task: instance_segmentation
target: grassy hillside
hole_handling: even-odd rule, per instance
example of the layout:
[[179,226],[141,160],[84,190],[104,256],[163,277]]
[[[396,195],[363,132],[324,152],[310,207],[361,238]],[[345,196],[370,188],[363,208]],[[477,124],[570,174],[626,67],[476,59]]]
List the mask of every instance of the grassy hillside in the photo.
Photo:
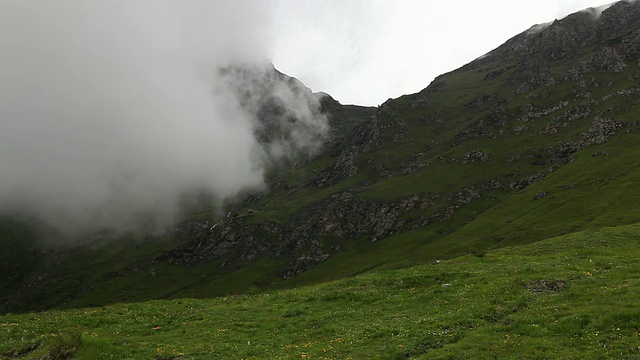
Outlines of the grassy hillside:
[[497,49],[459,69],[439,77],[423,91],[393,99],[376,108],[344,106],[326,97],[321,107],[329,116],[332,130],[321,154],[270,171],[268,191],[228,203],[223,216],[205,208],[160,235],[134,234],[96,241],[63,252],[64,256],[43,271],[35,271],[44,260],[31,250],[30,236],[10,254],[7,284],[0,292],[0,313],[103,305],[153,299],[202,298],[298,287],[361,275],[369,271],[400,269],[471,254],[480,255],[500,247],[525,245],[561,235],[639,222],[640,149],[637,145],[640,120],[640,3],[620,2],[606,10],[597,21],[586,12],[573,14],[544,28],[519,34]]
[[494,250],[480,256],[471,255],[401,270],[378,271],[321,285],[251,295],[231,296],[208,300],[184,299],[113,305],[105,307],[0,316],[0,359],[40,358],[46,355],[83,359],[112,358],[200,359],[231,358],[264,359],[346,359],[381,358],[466,359],[470,358],[569,359],[603,358],[634,359],[640,357],[640,310],[636,307],[640,284],[638,273],[640,224],[575,233],[525,245]]

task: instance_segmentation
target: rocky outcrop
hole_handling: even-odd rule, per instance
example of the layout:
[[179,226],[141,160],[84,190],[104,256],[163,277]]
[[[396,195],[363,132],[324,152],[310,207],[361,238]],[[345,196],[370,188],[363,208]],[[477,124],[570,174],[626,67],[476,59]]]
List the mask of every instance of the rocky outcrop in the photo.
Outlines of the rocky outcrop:
[[298,273],[308,265],[322,261],[329,257],[329,251],[317,239],[321,237],[329,237],[339,239],[369,236],[372,242],[399,230],[398,217],[417,206],[422,206],[417,195],[391,203],[378,202],[370,199],[359,199],[350,192],[341,192],[323,199],[307,210],[293,217],[291,223],[286,227],[274,222],[265,222],[255,225],[247,225],[242,218],[233,216],[211,226],[207,222],[185,223],[171,230],[172,234],[192,239],[186,246],[170,251],[155,259],[177,265],[182,264],[186,265],[226,258],[233,258],[249,261],[255,261],[265,257],[277,258],[282,256],[292,258],[285,273],[290,274]]
[[315,265],[325,260],[329,257],[328,253],[324,252],[323,246],[316,240],[312,240],[309,246],[309,250],[304,254],[290,261],[287,265],[285,270],[282,274],[283,279],[290,279],[314,266]]
[[515,93],[518,95],[527,93],[537,88],[544,86],[551,86],[556,85],[557,81],[551,74],[547,67],[543,67],[538,71],[523,71],[520,75],[521,79],[522,78],[526,80],[516,89]]
[[354,152],[344,152],[332,163],[325,169],[319,173],[317,177],[314,179],[313,184],[318,187],[328,187],[338,183],[357,174],[357,168],[354,162],[355,156]]
[[[480,60],[486,62],[497,60],[508,63],[522,61],[523,68],[535,62],[539,65],[573,56],[580,53],[582,49],[603,44],[610,49],[615,49],[615,53],[606,49],[601,55],[608,59],[605,63],[609,63],[613,67],[605,66],[610,69],[617,69],[619,62],[615,60],[610,62],[608,60],[635,56],[638,52],[638,40],[639,29],[635,26],[640,18],[640,5],[636,2],[620,1],[608,8],[596,20],[591,12],[585,11],[575,13],[549,24],[535,27],[512,38],[503,45]],[[594,64],[603,58],[594,59]]]
[[316,236],[328,236],[336,238],[357,238],[368,234],[373,242],[399,229],[395,227],[398,217],[402,214],[413,209],[419,203],[420,197],[416,195],[390,203],[358,198],[350,192],[341,192],[321,200],[316,206],[294,218],[298,228],[305,234],[316,234]]
[[534,165],[551,165],[544,170],[527,178],[513,182],[509,185],[512,189],[519,190],[524,188],[542,179],[555,171],[559,168],[576,160],[573,154],[591,145],[597,144],[601,144],[609,140],[611,136],[623,127],[622,123],[613,119],[596,116],[592,121],[590,127],[587,132],[581,133],[577,140],[569,141],[564,141],[555,146],[540,150],[533,157],[536,159]]
[[[579,81],[590,73],[618,73],[626,69],[631,62],[636,62],[640,54],[640,29],[636,26],[640,19],[640,3],[635,1],[618,1],[596,17],[594,12],[586,11],[577,12],[552,23],[536,26],[514,37],[498,48],[469,65],[477,68],[491,64],[484,80],[495,79],[507,70],[503,66],[516,64],[510,75],[510,80],[517,87],[514,92],[515,96],[526,94],[527,98],[539,95],[534,90],[551,87],[559,82]],[[579,59],[582,54],[589,56],[586,60],[582,60],[563,74],[553,74],[550,70],[558,61],[569,62]],[[588,97],[590,92],[577,88],[576,97]],[[594,55],[592,49],[597,49]]]
[[378,143],[380,132],[379,123],[375,115],[367,121],[356,126],[347,138],[344,143],[337,148],[337,159],[326,168],[320,172],[316,178],[311,183],[318,187],[329,187],[353,176],[357,173],[357,167],[354,161],[356,155],[367,151],[376,146]]
[[245,65],[226,66],[218,71],[216,80],[224,91],[234,94],[238,100],[238,104],[253,120],[252,129],[265,163],[283,163],[288,165],[306,157],[316,154],[328,132],[328,118],[322,111],[321,101],[324,95],[319,93],[314,93],[301,82],[278,71],[271,65]]
[[614,134],[623,127],[622,123],[616,120],[609,118],[598,116],[593,119],[590,127],[587,132],[581,134],[580,138],[575,144],[581,149],[587,146],[595,144],[601,144],[609,140],[610,136]]
[[553,134],[557,133],[559,128],[568,127],[572,123],[580,119],[587,118],[591,114],[592,110],[592,106],[597,105],[596,101],[592,100],[588,100],[577,105],[571,108],[564,112],[560,115],[554,117],[551,122],[546,125],[543,130],[540,131],[541,134]]
[[547,192],[541,192],[537,194],[533,197],[533,200],[539,200],[544,198],[549,195],[548,194]]
[[[362,198],[349,191],[340,192],[324,198],[291,218],[291,222],[286,226],[270,221],[252,225],[245,223],[242,217],[230,216],[218,223],[211,225],[205,222],[186,223],[172,229],[173,234],[192,239],[187,245],[165,253],[155,261],[166,261],[175,265],[189,265],[222,259],[226,259],[221,267],[227,267],[229,259],[239,259],[243,261],[256,261],[266,257],[289,259],[282,274],[283,278],[290,278],[329,258],[333,252],[339,251],[339,247],[328,247],[318,240],[331,238],[338,242],[343,239],[364,238],[373,243],[393,234],[416,229],[438,222],[450,220],[459,208],[481,197],[486,191],[500,189],[507,190],[509,185],[500,181],[494,180],[480,184],[464,187],[446,196],[442,194],[416,194],[391,202],[385,202]],[[419,217],[404,220],[402,216],[414,210],[423,210],[433,206],[439,200],[446,200],[449,205],[427,217]]]
[[273,222],[266,222],[254,226],[245,224],[241,218],[232,217],[211,226],[207,222],[185,223],[171,230],[172,234],[191,239],[189,245],[167,252],[155,260],[166,261],[172,264],[192,264],[219,259],[236,258],[246,261],[255,261],[265,257],[275,258],[284,256],[292,259],[283,276],[290,277],[329,257],[329,252],[316,238],[325,236],[337,238],[368,236],[374,241],[397,230],[397,220],[399,215],[419,205],[417,196],[412,197],[388,204],[367,199],[358,199],[348,192],[342,192],[324,199],[308,210],[294,217],[291,224],[285,227]]
[[462,162],[464,163],[477,162],[475,161],[485,162],[490,160],[490,158],[488,154],[481,150],[473,150],[475,151],[468,152],[464,157]]
[[490,112],[478,120],[475,121],[466,127],[456,135],[456,139],[460,141],[465,141],[471,139],[483,137],[489,138],[493,138],[500,133],[514,116],[503,106],[499,106],[498,108]]
[[483,92],[477,94],[472,101],[468,104],[466,106],[470,108],[474,107],[496,100],[496,96],[494,95],[490,95]]

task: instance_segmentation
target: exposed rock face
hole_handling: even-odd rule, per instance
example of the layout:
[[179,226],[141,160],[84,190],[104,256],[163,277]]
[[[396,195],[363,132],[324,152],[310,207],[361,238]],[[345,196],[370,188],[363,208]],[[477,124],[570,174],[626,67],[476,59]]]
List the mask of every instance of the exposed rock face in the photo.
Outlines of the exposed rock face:
[[386,235],[395,229],[394,225],[399,215],[412,209],[420,199],[417,195],[391,203],[378,202],[370,199],[357,199],[352,193],[342,192],[331,196],[322,200],[309,211],[301,214],[294,221],[299,224],[299,228],[306,234],[316,234],[316,236],[329,236],[337,238],[352,237],[360,237],[368,234],[373,242]]
[[357,173],[357,167],[354,162],[355,156],[369,150],[377,145],[380,131],[376,117],[374,116],[369,120],[355,127],[339,150],[337,159],[325,169],[321,171],[313,182],[314,185],[320,187],[328,187],[340,182],[353,176]]
[[614,134],[623,127],[623,124],[613,119],[605,118],[598,116],[592,121],[592,125],[586,133],[581,134],[580,140],[578,140],[577,145],[581,148],[594,144],[601,144],[609,140],[610,136]]
[[474,107],[477,106],[496,100],[496,97],[493,95],[487,94],[483,92],[477,94],[475,98],[466,106],[470,107]]
[[549,195],[548,194],[547,192],[541,192],[537,194],[533,197],[533,200],[539,200],[544,198]]
[[187,223],[172,229],[175,233],[192,239],[191,243],[186,247],[169,252],[157,259],[175,264],[192,264],[232,256],[251,261],[266,257],[293,256],[294,260],[290,264],[294,268],[288,268],[285,273],[298,273],[303,264],[310,265],[325,260],[329,255],[328,251],[317,239],[324,236],[336,238],[370,236],[372,242],[400,229],[397,220],[399,215],[410,210],[418,204],[419,196],[414,196],[389,204],[366,199],[357,199],[350,192],[342,192],[321,200],[317,204],[306,211],[294,216],[289,226],[283,226],[274,222],[267,222],[257,225],[245,225],[242,218],[232,217],[210,227],[207,223]]
[[[637,57],[640,41],[640,30],[636,26],[637,22],[640,17],[640,5],[636,2],[620,1],[604,11],[598,19],[594,19],[592,14],[587,11],[577,12],[563,19],[555,21],[547,26],[539,26],[516,36],[497,49],[493,51],[480,61],[488,61],[494,59],[499,59],[505,63],[523,61],[522,65],[523,69],[533,65],[545,64],[550,61],[563,59],[577,54],[581,48],[606,44],[600,55],[588,60],[597,68],[615,70],[620,68],[622,59]],[[542,78],[548,77],[542,74]]]
[[583,71],[594,70],[600,72],[619,72],[623,70],[627,67],[622,58],[615,49],[611,47],[606,46],[602,49],[600,54],[592,56],[583,66]]
[[[472,66],[480,66],[485,63],[498,61],[503,64],[518,63],[512,78],[519,83],[515,95],[525,94],[544,86],[551,86],[557,83],[577,80],[581,75],[592,72],[621,72],[626,68],[629,61],[636,61],[640,52],[640,30],[637,26],[640,16],[640,2],[619,1],[603,12],[599,18],[595,18],[592,12],[584,11],[573,14],[549,24],[536,26],[514,37],[498,48],[475,62]],[[554,77],[548,69],[558,60],[566,61],[580,55],[582,49],[599,48],[599,52],[570,69],[562,76]],[[485,80],[495,79],[503,73],[506,69],[498,69],[486,74]]]
[[349,151],[343,153],[330,165],[319,174],[314,181],[314,184],[319,187],[328,187],[340,182],[353,176],[357,173],[357,168],[354,162],[355,154]]
[[420,217],[410,220],[400,220],[401,216],[415,209],[424,209],[433,205],[435,201],[442,198],[442,194],[429,195],[417,194],[388,203],[358,197],[350,192],[339,192],[321,200],[306,210],[292,217],[290,224],[286,226],[273,222],[266,222],[256,225],[243,224],[243,218],[231,216],[212,226],[203,222],[184,224],[173,229],[175,233],[193,240],[185,247],[173,250],[158,258],[157,261],[167,261],[173,264],[193,264],[220,259],[233,258],[249,261],[255,261],[265,257],[277,258],[283,256],[291,259],[282,275],[285,279],[291,277],[328,258],[332,252],[339,251],[339,247],[328,248],[319,241],[320,238],[344,239],[365,237],[369,241],[374,242],[392,234],[416,229],[438,222],[450,220],[458,208],[481,197],[484,192],[497,189],[508,189],[508,184],[495,180],[489,182],[458,189],[444,199],[451,204],[441,211],[427,217]]
[[466,163],[478,161],[485,162],[490,160],[490,158],[488,154],[481,150],[475,150],[468,153],[464,155],[463,163]]
[[298,80],[281,73],[272,66],[246,66],[232,66],[219,70],[218,81],[229,91],[235,93],[240,101],[240,106],[256,120],[253,129],[265,161],[292,163],[303,157],[315,154],[321,147],[323,138],[329,131],[327,115],[321,111],[323,94],[314,93]]
[[493,138],[503,130],[513,116],[503,107],[498,107],[498,108],[490,112],[479,120],[474,122],[461,131],[456,137],[458,140],[463,141],[480,137]]
[[592,111],[592,106],[596,104],[596,101],[590,100],[580,103],[580,104],[569,109],[565,112],[560,115],[554,117],[552,121],[546,125],[544,129],[539,133],[544,134],[554,134],[558,132],[558,128],[564,127],[568,127],[574,121],[588,117]]

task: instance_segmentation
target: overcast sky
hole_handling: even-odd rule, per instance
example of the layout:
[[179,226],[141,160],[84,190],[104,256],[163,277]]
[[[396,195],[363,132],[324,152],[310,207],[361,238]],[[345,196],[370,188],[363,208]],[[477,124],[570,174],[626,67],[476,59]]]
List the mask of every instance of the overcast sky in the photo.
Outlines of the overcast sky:
[[343,103],[353,103],[361,105],[378,105],[390,98],[417,92],[427,86],[434,77],[457,68],[492,50],[513,36],[536,24],[545,23],[589,7],[597,7],[611,2],[606,0],[459,0],[455,1],[423,0],[277,0],[273,9],[273,35],[272,60],[280,70],[298,78],[315,91],[325,91]]

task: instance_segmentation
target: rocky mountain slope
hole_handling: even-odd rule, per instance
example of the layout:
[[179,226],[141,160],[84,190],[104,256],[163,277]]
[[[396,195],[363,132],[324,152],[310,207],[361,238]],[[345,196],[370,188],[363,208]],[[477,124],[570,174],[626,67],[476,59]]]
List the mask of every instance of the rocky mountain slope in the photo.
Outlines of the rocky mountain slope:
[[201,297],[305,284],[353,275],[379,268],[399,268],[469,253],[481,255],[488,249],[523,244],[581,230],[640,222],[638,179],[640,175],[640,153],[637,132],[640,128],[640,3],[622,1],[613,5],[597,17],[593,11],[583,11],[543,26],[534,26],[484,56],[451,73],[441,75],[421,92],[391,100],[376,109],[342,105],[328,97],[323,98],[321,111],[328,115],[332,129],[321,154],[276,168],[270,176],[270,189],[229,204],[222,218],[205,209],[157,237],[137,234],[107,242],[95,242],[65,254],[44,272],[3,294],[6,310],[94,305],[122,301],[189,296]]

